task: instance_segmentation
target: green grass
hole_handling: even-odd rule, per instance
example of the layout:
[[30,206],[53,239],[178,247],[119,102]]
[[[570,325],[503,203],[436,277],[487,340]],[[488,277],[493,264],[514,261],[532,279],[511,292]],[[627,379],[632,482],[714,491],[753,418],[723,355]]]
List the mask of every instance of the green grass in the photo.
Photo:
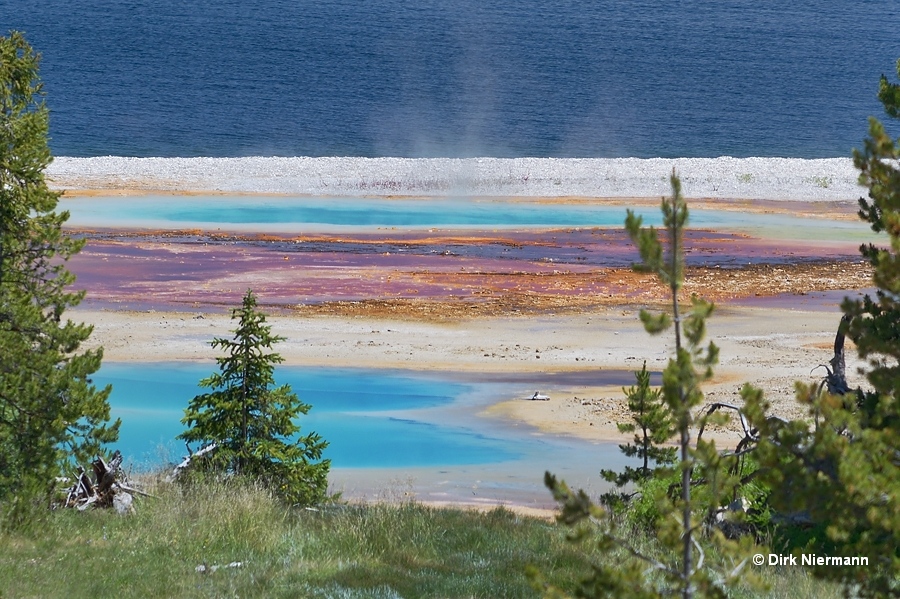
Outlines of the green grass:
[[[569,590],[588,569],[585,546],[566,542],[566,529],[544,520],[522,517],[502,508],[486,513],[432,508],[412,503],[362,506],[337,505],[316,511],[286,508],[265,491],[250,485],[224,486],[214,483],[185,489],[167,485],[154,490],[160,497],[140,500],[135,514],[123,518],[109,511],[58,511],[26,529],[0,535],[0,597],[306,597],[341,598],[452,597],[537,597],[523,573],[533,563],[550,582]],[[775,597],[838,597],[834,588],[813,582],[795,569],[774,577]],[[199,573],[196,566],[223,565],[240,561],[243,566]]]

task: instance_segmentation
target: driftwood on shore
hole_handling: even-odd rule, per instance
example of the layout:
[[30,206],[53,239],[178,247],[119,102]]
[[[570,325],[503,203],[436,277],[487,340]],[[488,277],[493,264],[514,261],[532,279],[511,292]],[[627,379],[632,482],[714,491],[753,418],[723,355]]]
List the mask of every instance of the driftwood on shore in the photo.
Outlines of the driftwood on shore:
[[100,455],[91,464],[93,479],[81,465],[75,483],[65,491],[65,500],[62,507],[74,508],[82,512],[90,507],[99,508],[114,508],[117,513],[124,514],[134,512],[133,499],[135,495],[150,496],[135,488],[128,481],[124,471],[121,467],[123,459],[121,453],[117,450],[108,464]]

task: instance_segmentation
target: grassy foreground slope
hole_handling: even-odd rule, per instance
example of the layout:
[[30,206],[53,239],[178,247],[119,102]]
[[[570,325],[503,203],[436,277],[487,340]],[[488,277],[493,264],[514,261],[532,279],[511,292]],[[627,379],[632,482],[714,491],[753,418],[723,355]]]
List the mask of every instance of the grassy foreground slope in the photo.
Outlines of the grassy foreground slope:
[[[533,563],[555,584],[567,589],[584,571],[588,548],[565,541],[565,528],[544,520],[523,517],[504,509],[481,513],[450,509],[437,509],[411,503],[354,506],[338,505],[316,511],[291,509],[254,486],[209,483],[185,489],[167,485],[154,490],[159,497],[140,501],[136,513],[122,518],[109,511],[58,511],[26,530],[0,534],[0,597],[305,597],[380,598],[407,597],[537,597],[524,576],[525,566]],[[771,570],[774,597],[838,597],[838,588],[810,580],[800,569]],[[240,567],[221,567],[239,561]]]

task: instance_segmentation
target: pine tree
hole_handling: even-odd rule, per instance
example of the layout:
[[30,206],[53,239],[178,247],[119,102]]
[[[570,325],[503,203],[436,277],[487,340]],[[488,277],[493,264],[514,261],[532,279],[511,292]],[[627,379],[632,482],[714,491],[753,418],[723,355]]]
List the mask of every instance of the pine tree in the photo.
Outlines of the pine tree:
[[[576,594],[580,597],[658,597],[678,595],[686,599],[697,596],[726,597],[728,587],[737,583],[740,575],[745,583],[753,581],[747,572],[754,541],[746,536],[729,541],[714,524],[723,507],[737,498],[741,482],[733,471],[735,456],[718,452],[713,442],[692,440],[692,428],[703,426],[709,416],[694,417],[694,410],[704,399],[700,385],[712,376],[712,366],[717,362],[718,348],[712,343],[702,347],[706,320],[713,311],[713,305],[693,296],[688,314],[683,315],[678,295],[684,280],[683,233],[688,221],[688,209],[681,195],[681,183],[673,171],[671,179],[672,197],[662,201],[664,243],[655,227],[642,228],[642,219],[629,210],[625,225],[643,260],[636,269],[656,274],[670,290],[672,313],[653,314],[643,309],[639,315],[647,331],[653,336],[673,327],[676,351],[663,373],[662,399],[672,420],[678,442],[677,483],[669,489],[670,469],[655,469],[653,476],[663,484],[641,486],[659,512],[656,532],[663,555],[650,554],[631,544],[630,535],[583,491],[573,492],[567,485],[548,472],[544,480],[562,507],[558,522],[579,527],[572,540],[594,539],[602,557],[592,561],[590,575],[581,581]],[[528,571],[533,583],[551,597],[563,596],[561,590],[545,586],[538,571]]]
[[330,461],[320,459],[327,444],[315,433],[299,436],[300,427],[294,421],[302,414],[307,414],[311,406],[300,401],[289,385],[274,387],[274,366],[284,360],[279,354],[271,351],[272,346],[285,338],[273,335],[264,315],[258,311],[255,296],[248,289],[240,308],[233,310],[232,318],[240,321],[232,339],[216,338],[211,343],[212,347],[224,350],[225,355],[216,359],[220,371],[201,381],[200,385],[213,390],[191,399],[182,422],[189,428],[179,436],[187,442],[197,442],[205,445],[216,444],[216,449],[191,465],[216,472],[247,476],[259,479],[270,485],[280,496],[293,503],[308,505],[318,503],[325,499]]
[[80,345],[89,337],[92,328],[63,318],[65,310],[80,303],[84,293],[69,290],[75,278],[65,267],[65,262],[80,250],[84,242],[71,239],[61,231],[69,213],[56,211],[58,194],[48,189],[43,172],[52,160],[48,145],[48,112],[38,74],[39,58],[19,32],[12,32],[8,38],[0,37],[0,499],[7,505],[7,515],[49,493],[56,477],[64,473],[69,460],[86,461],[118,436],[118,421],[109,425],[108,389],[96,390],[89,377],[100,368],[102,349],[79,352]]
[[[676,451],[674,447],[664,447],[663,444],[671,440],[675,432],[670,414],[662,402],[660,389],[650,389],[650,374],[644,361],[641,371],[635,373],[637,385],[624,390],[633,422],[617,423],[617,429],[623,433],[634,433],[632,443],[619,445],[619,449],[626,456],[642,459],[642,467],[627,466],[622,473],[603,469],[600,476],[620,489],[629,484],[642,482],[650,478],[652,471],[650,467],[651,461],[658,466],[668,466],[674,463]],[[616,495],[606,495],[603,499],[615,501]]]
[[[795,422],[774,428],[758,421],[763,440],[756,451],[772,493],[771,500],[777,509],[801,514],[820,531],[806,550],[830,556],[868,556],[869,566],[861,568],[833,567],[812,570],[818,576],[842,582],[853,595],[876,597],[900,595],[900,168],[900,139],[893,140],[880,122],[872,117],[862,151],[854,151],[854,164],[860,171],[860,184],[869,189],[868,199],[860,199],[860,216],[875,232],[888,234],[889,246],[862,245],[861,252],[874,268],[875,297],[844,301],[841,308],[849,319],[846,334],[856,345],[860,357],[868,361],[866,377],[871,388],[842,395],[818,394],[815,386],[798,384],[798,399],[807,404],[817,423]],[[889,116],[900,119],[900,86],[881,77],[879,96]]]

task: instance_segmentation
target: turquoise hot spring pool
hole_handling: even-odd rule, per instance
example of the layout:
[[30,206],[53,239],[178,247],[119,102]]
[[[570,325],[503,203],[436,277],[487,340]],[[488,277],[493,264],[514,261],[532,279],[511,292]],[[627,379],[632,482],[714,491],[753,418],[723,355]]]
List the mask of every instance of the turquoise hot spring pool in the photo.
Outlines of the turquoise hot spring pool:
[[[300,419],[301,432],[315,431],[330,443],[324,455],[337,467],[356,468],[378,467],[389,468],[494,463],[518,459],[525,450],[522,440],[502,433],[493,435],[476,421],[468,425],[452,415],[453,409],[487,392],[490,384],[464,384],[436,377],[392,371],[282,367],[276,371],[277,384],[289,384],[302,401],[313,406],[309,414]],[[179,460],[185,453],[185,446],[175,438],[184,428],[180,421],[189,400],[202,391],[197,382],[213,372],[215,365],[172,363],[106,363],[93,379],[98,386],[110,384],[114,387],[110,398],[113,418],[122,418],[120,440],[116,445],[134,466],[150,468]]]

